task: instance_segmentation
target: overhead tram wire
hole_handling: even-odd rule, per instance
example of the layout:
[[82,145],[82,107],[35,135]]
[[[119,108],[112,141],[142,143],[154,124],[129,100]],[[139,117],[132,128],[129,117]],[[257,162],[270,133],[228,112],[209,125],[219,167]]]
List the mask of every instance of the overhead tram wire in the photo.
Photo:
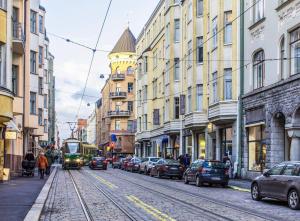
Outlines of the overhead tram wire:
[[94,47],[91,60],[88,73],[86,79],[84,89],[81,98],[80,102],[75,119],[77,119],[79,115],[80,111],[84,96],[87,86],[88,81],[91,71],[91,70],[97,49],[100,39],[101,36],[103,31],[104,26],[106,22],[109,11],[111,6],[112,0],[110,0],[106,12],[101,28],[99,33],[95,47]]

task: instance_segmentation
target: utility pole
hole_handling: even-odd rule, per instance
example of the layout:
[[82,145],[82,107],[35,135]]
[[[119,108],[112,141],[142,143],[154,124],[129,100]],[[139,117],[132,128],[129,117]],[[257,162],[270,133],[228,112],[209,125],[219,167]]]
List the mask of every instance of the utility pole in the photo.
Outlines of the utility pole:
[[77,122],[65,122],[69,125],[71,132],[71,138],[74,138],[74,131],[77,124]]

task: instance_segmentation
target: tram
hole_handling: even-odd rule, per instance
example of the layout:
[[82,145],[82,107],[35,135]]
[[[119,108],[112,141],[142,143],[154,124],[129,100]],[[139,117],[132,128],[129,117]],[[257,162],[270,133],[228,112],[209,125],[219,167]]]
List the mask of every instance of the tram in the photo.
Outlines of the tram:
[[97,146],[92,144],[82,143],[82,152],[81,152],[83,156],[84,164],[87,165],[88,165],[92,158],[93,157],[97,156],[98,154],[98,150]]
[[79,169],[83,166],[84,162],[83,163],[82,148],[82,144],[79,140],[72,138],[68,138],[70,139],[66,139],[63,143],[62,152],[63,160],[62,165],[63,169]]

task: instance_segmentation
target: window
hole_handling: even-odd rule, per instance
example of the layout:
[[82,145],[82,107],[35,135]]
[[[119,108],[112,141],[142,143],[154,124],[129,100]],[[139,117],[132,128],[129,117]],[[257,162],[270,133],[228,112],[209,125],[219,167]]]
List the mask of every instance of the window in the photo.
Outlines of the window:
[[0,86],[4,86],[5,87],[6,85],[6,79],[7,81],[6,73],[6,45],[0,45]]
[[224,44],[231,44],[232,42],[232,11],[228,11],[224,13]]
[[128,111],[133,112],[133,101],[128,101]]
[[175,97],[174,100],[174,117],[175,119],[179,119],[180,113],[180,101],[179,97]]
[[218,102],[218,83],[217,83],[218,81],[217,76],[217,72],[216,72],[212,74],[213,84],[213,101],[214,103]]
[[49,79],[48,72],[47,70],[44,70],[44,81],[47,85],[49,83]]
[[30,114],[36,114],[36,93],[34,92],[30,92]]
[[179,58],[175,58],[174,61],[175,64],[174,69],[174,79],[175,81],[179,81],[180,79],[180,63]]
[[253,0],[254,5],[253,8],[253,23],[256,23],[257,22],[263,18],[264,18],[264,0]]
[[280,79],[282,80],[284,77],[284,65],[285,49],[285,39],[283,36],[280,42]]
[[121,105],[118,103],[120,102],[118,102],[115,107],[115,111],[118,112],[122,111],[121,110]]
[[232,69],[225,69],[224,72],[224,99],[227,100],[231,100],[232,98]]
[[287,164],[282,174],[288,176],[297,176],[298,174],[297,175],[298,170],[297,166],[294,164]]
[[175,42],[179,42],[180,40],[180,19],[175,19],[174,22],[174,29],[175,27],[174,34],[174,40]]
[[38,54],[34,51],[30,51],[30,70],[31,74],[36,74],[36,54]]
[[153,52],[153,68],[154,70],[157,66],[158,62],[158,58],[157,49]]
[[166,48],[168,48],[170,43],[170,24],[169,22],[166,26],[166,27],[165,37],[166,35],[165,40],[166,38],[165,42],[166,40],[165,44]]
[[127,74],[130,75],[134,73],[134,70],[132,66],[129,66],[127,69]]
[[154,109],[153,112],[153,125],[160,125],[160,109]]
[[13,65],[12,66],[12,92],[15,93],[13,94],[17,96],[18,94],[18,78],[19,66]]
[[188,89],[188,99],[187,100],[188,104],[187,105],[188,109],[188,113],[192,112],[192,89],[190,86]]
[[202,16],[203,14],[203,0],[197,0],[197,16]]
[[188,21],[189,23],[192,19],[193,13],[193,9],[192,4],[191,2],[188,6]]
[[142,92],[140,89],[138,92],[138,105],[141,106],[142,100]]
[[44,78],[40,77],[39,76],[38,81],[39,86],[38,91],[39,95],[43,95],[43,79]]
[[148,58],[146,55],[144,58],[144,73],[146,74],[148,71]]
[[217,47],[218,35],[218,30],[217,21],[217,17],[213,19],[212,22],[212,50],[213,50]]
[[180,2],[180,0],[174,0],[174,4],[179,4]]
[[43,63],[43,47],[41,46],[39,46],[39,65],[42,65]]
[[265,69],[264,60],[264,52],[262,49],[254,54],[253,61],[253,81],[254,89],[256,89],[264,86],[264,74],[265,72],[264,67]]
[[40,108],[38,110],[38,118],[39,126],[42,126],[43,124],[43,110],[44,109]]
[[168,85],[170,82],[170,75],[169,77],[170,69],[170,61],[167,61],[165,69],[165,73],[164,77],[165,85]]
[[197,37],[197,62],[199,63],[203,63],[203,37]]
[[188,44],[188,53],[187,51],[188,55],[188,58],[187,65],[188,63],[187,68],[193,67],[192,66],[192,62],[193,64],[192,57],[193,53],[192,52],[192,41],[189,41]]
[[37,23],[36,25],[37,20],[36,22],[37,17],[37,13],[35,11],[31,10],[30,17],[30,31],[33,33],[37,33]]
[[40,33],[44,33],[44,25],[43,16],[39,15],[39,31]]
[[147,88],[149,87],[145,86],[144,87],[143,93],[144,91],[143,97],[143,101],[146,102],[147,102],[148,97],[147,94]]
[[121,124],[120,120],[116,120],[115,123],[115,130],[117,131],[121,130]]
[[144,130],[145,130],[149,129],[147,127],[148,123],[147,118],[147,114],[145,114],[144,117]]
[[48,96],[46,95],[44,95],[44,108],[47,108],[48,104]]
[[44,119],[44,133],[48,133],[48,120],[46,119]]
[[291,73],[292,75],[300,73],[300,27],[295,30],[291,32],[291,43],[290,47],[291,55]]
[[202,111],[203,99],[203,85],[201,84],[197,84],[196,93],[196,107],[197,111]]
[[7,0],[0,0],[0,8],[4,10],[8,9],[7,8]]
[[127,125],[127,129],[129,132],[133,132],[134,130],[133,121],[132,120],[128,120]]
[[170,103],[168,98],[165,102],[165,121],[169,121],[169,103]]
[[131,82],[132,83],[128,83],[128,93],[132,93],[133,91],[133,83]]
[[284,170],[285,164],[280,164],[278,165],[277,165],[270,169],[268,172],[269,175],[281,175],[283,168]]
[[263,171],[265,167],[266,157],[267,148],[265,142],[264,143],[265,135],[265,128],[264,124],[259,126],[249,127],[248,130],[248,138],[249,158],[249,170],[254,171]]
[[45,57],[47,60],[48,56],[48,45],[45,45]]
[[139,117],[138,122],[139,127],[139,131],[142,131],[142,124],[141,117]]

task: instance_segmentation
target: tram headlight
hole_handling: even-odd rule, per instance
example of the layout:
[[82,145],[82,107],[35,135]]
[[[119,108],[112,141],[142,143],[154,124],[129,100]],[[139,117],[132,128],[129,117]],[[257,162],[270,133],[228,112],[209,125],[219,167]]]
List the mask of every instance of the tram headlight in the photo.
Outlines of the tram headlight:
[[68,158],[64,160],[66,161],[64,162],[70,162],[70,159]]
[[79,163],[81,162],[81,159],[76,159],[76,162]]

